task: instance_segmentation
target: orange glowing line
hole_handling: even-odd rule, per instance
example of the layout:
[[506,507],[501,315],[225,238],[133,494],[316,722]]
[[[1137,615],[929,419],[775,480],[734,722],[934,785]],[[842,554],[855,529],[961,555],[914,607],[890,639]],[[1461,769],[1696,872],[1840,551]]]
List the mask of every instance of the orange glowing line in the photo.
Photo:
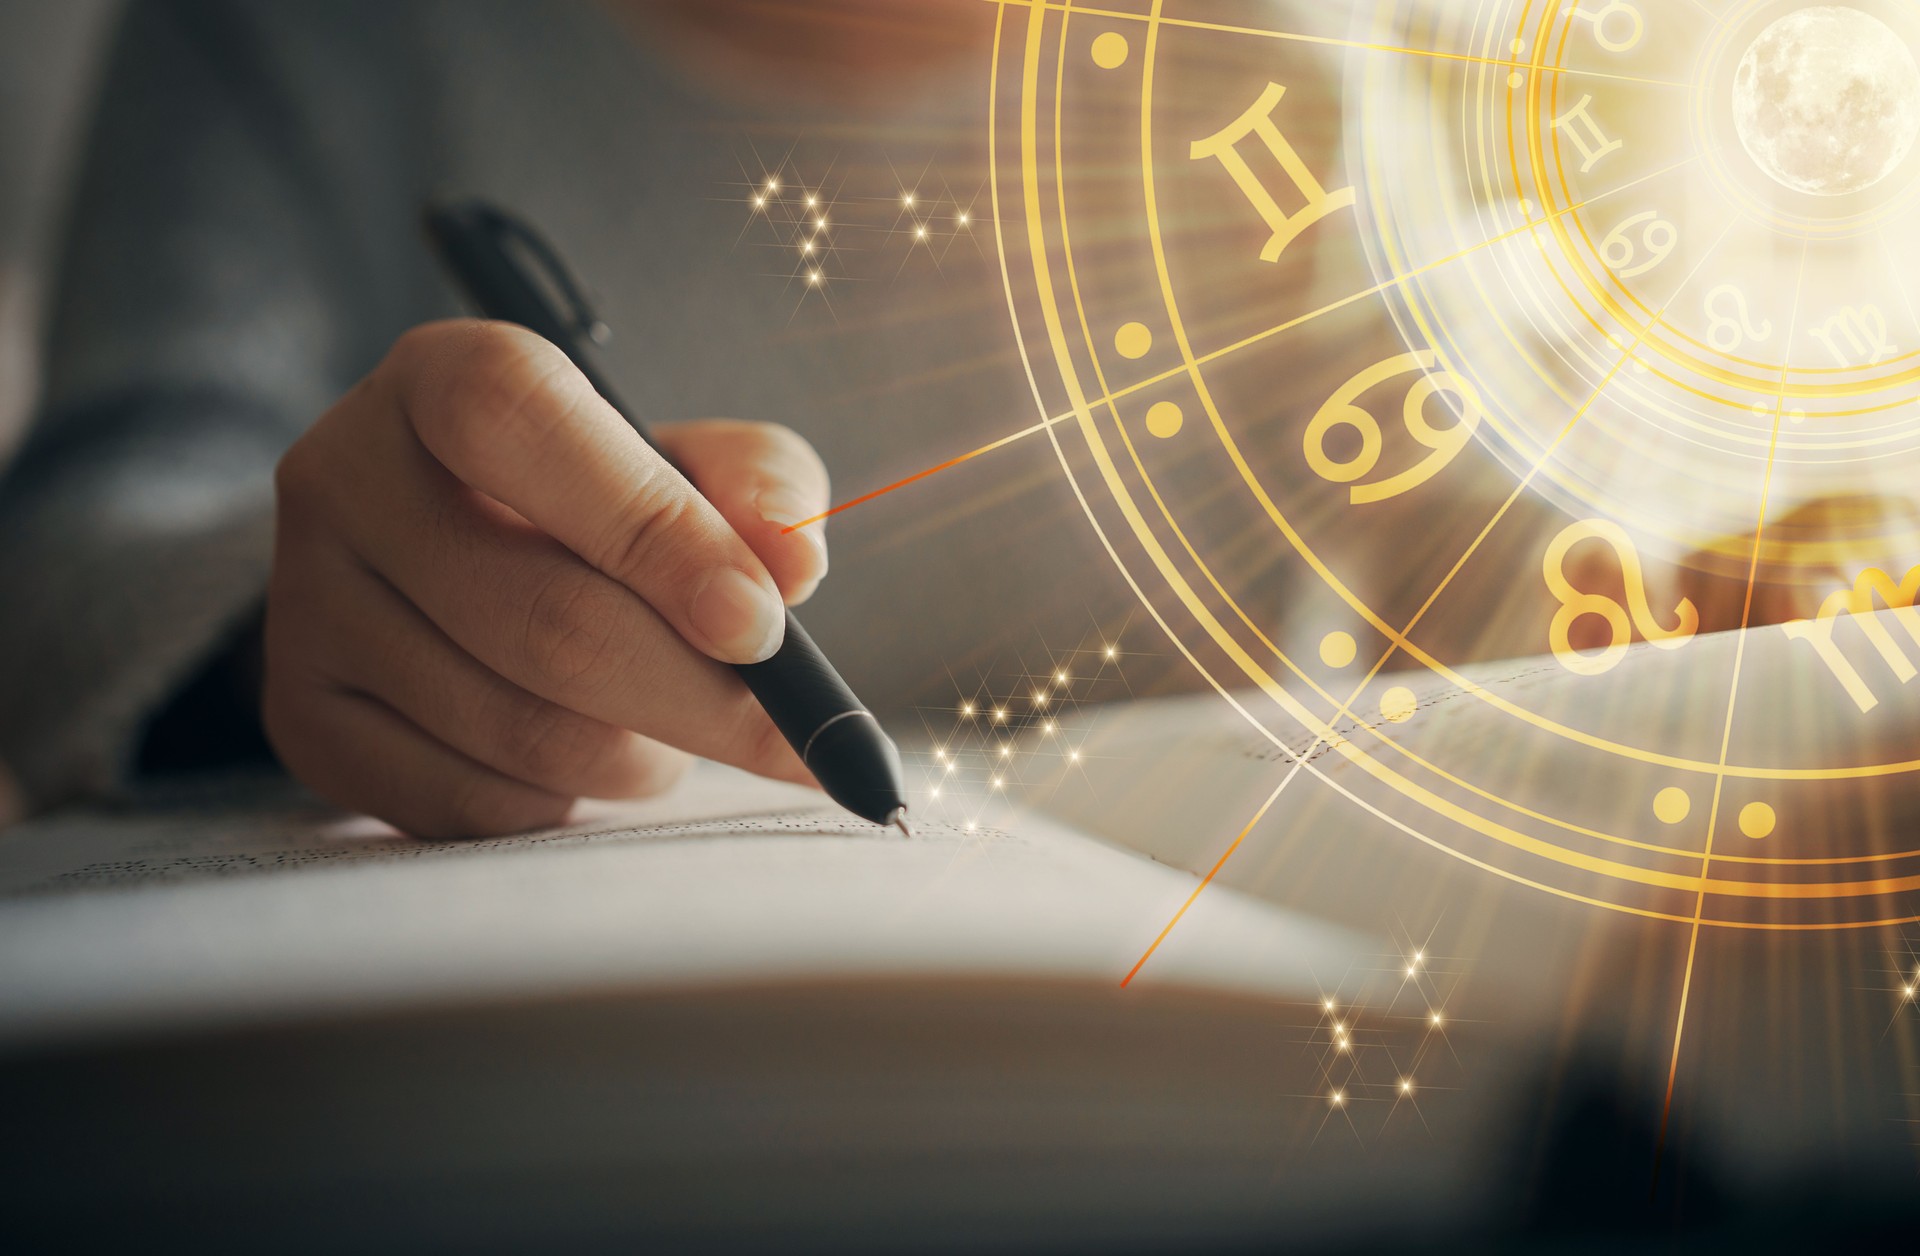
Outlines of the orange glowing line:
[[839,504],[822,513],[782,528],[782,536],[826,520],[841,513],[916,483],[946,470],[1040,432],[1072,415],[1063,415],[1054,417],[965,453],[858,497]]
[[[1664,1157],[1699,937],[1701,931],[1725,777],[1716,778],[1701,869],[1701,884],[1696,900],[1666,1088],[1656,1146],[1650,1198],[1657,1195],[1661,1162]],[[1720,756],[1723,765],[1728,761],[1743,670],[1747,631],[1751,624],[1754,597],[1771,499],[1780,433],[1785,417],[1790,369],[1783,365],[1780,375],[1772,438],[1767,461],[1747,581],[1740,639],[1737,646]],[[1786,344],[1790,347],[1798,330],[1799,304],[1804,294],[1808,255],[1812,241],[1805,236],[1796,287],[1794,309]]]
[[1299,771],[1303,760],[1296,760],[1296,763],[1198,885],[1121,982],[1122,988],[1126,988],[1162,944],[1262,819]]

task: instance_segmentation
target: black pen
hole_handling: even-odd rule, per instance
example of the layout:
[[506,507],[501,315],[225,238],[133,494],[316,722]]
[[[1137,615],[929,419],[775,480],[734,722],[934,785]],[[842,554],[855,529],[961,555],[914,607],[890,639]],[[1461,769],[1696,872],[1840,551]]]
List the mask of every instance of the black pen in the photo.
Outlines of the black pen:
[[[789,610],[782,645],[773,656],[759,663],[736,665],[737,672],[829,796],[850,811],[877,824],[894,826],[910,837],[898,750]],[[503,211],[477,200],[429,205],[425,227],[439,257],[473,305],[487,318],[515,323],[547,339],[563,351],[599,393],[650,445],[655,444],[644,425],[616,396],[592,360],[584,341],[604,342],[606,332],[553,249],[532,230]],[[538,281],[515,256],[516,249],[544,272],[552,290],[572,307],[569,315],[557,311]]]

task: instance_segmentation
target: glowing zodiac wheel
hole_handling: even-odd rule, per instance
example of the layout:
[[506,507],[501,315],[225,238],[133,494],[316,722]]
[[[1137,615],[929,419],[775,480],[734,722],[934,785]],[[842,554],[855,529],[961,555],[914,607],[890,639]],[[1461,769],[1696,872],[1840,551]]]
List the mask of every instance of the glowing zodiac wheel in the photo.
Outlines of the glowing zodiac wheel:
[[[1552,893],[1644,916],[1743,928],[1832,928],[1915,919],[1920,857],[1892,820],[1920,762],[1908,683],[1920,675],[1920,509],[1920,316],[1903,276],[1919,272],[1920,17],[1898,3],[1401,0],[1343,6],[1144,0],[1128,8],[1009,4],[1000,9],[994,68],[994,194],[1009,304],[1050,438],[1106,548],[1169,638],[1272,745],[1275,775],[1309,772],[1415,838]],[[1772,623],[1768,607],[1797,597],[1816,609]],[[1463,704],[1445,725],[1412,717],[1439,702]],[[1498,673],[1474,660],[1536,656]]]

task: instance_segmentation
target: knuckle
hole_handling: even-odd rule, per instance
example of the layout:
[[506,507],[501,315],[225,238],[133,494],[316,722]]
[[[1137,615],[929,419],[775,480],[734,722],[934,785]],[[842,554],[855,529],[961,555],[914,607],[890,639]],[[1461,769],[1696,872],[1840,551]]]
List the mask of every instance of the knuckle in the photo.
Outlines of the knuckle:
[[471,462],[500,449],[517,458],[530,450],[566,404],[555,397],[568,365],[560,353],[532,334],[503,323],[469,322],[420,328],[407,334],[422,336],[425,343],[402,354],[401,361],[408,364],[407,408],[422,439],[446,461]]
[[523,662],[532,673],[545,677],[556,688],[556,697],[591,696],[603,686],[621,645],[625,592],[589,572],[565,569],[549,578],[530,602],[522,636]]
[[421,364],[430,360],[460,323],[441,321],[416,325],[407,329],[395,341],[383,365],[388,369],[407,373]]
[[617,731],[551,703],[537,700],[516,702],[518,709],[502,726],[503,755],[513,775],[537,784],[558,783],[588,777],[596,766],[608,760],[619,744]]
[[277,505],[282,512],[302,512],[324,497],[325,476],[321,464],[321,458],[311,437],[303,437],[286,450],[275,466],[273,481]]
[[377,373],[361,378],[284,451],[275,465],[273,480],[276,499],[282,509],[301,513],[353,488],[355,464],[364,465],[369,457],[364,429],[371,414],[384,404],[377,387]]
[[600,566],[615,578],[631,586],[668,564],[670,556],[683,557],[689,552],[689,538],[697,531],[695,503],[664,465],[637,485],[622,508],[614,512],[615,523],[601,551],[605,556]]

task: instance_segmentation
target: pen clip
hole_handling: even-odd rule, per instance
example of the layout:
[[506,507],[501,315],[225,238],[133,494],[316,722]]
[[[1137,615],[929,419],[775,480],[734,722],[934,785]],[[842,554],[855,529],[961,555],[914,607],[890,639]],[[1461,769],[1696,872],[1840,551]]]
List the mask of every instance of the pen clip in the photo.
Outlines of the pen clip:
[[610,328],[595,312],[554,248],[532,228],[500,210],[485,206],[481,211],[487,228],[499,237],[517,242],[544,272],[547,279],[569,307],[572,324],[570,330],[585,336],[597,345],[605,345],[610,338]]

